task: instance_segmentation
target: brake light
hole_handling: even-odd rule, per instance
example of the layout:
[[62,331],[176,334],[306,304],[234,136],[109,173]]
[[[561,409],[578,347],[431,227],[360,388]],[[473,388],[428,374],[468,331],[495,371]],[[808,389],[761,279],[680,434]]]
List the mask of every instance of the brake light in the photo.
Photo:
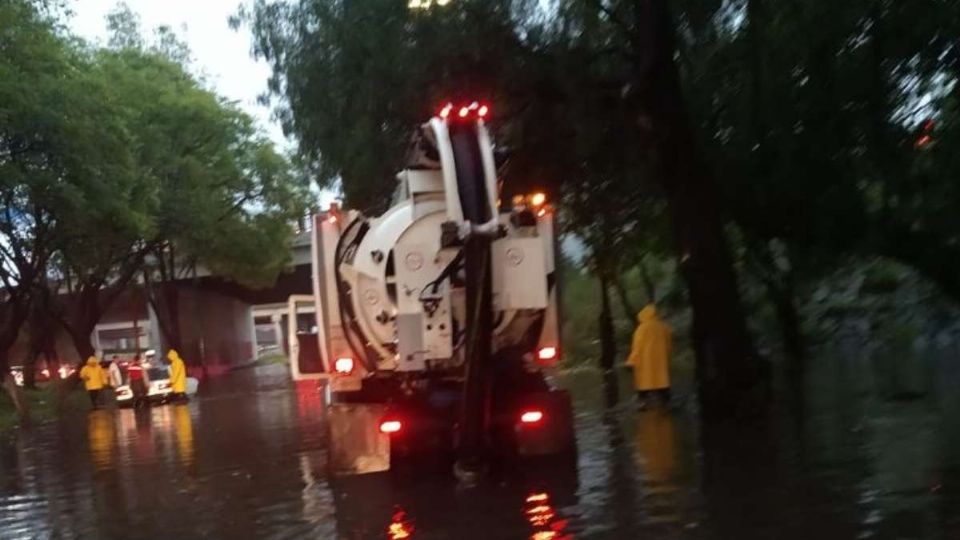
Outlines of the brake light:
[[468,104],[463,103],[456,105],[450,102],[446,103],[438,112],[438,116],[442,119],[446,120],[451,119],[456,121],[483,120],[487,118],[491,112],[491,108],[488,104],[483,104],[477,101],[473,101]]
[[557,348],[552,346],[548,346],[540,348],[537,355],[539,360],[544,361],[550,361],[556,359],[557,355]]
[[380,423],[380,428],[381,433],[387,434],[391,434],[399,432],[402,428],[402,423],[398,420],[385,420]]
[[539,410],[527,410],[522,413],[520,417],[520,421],[524,424],[531,425],[539,424],[543,420],[544,416],[543,412]]
[[354,367],[354,362],[352,358],[349,357],[337,358],[334,365],[336,373],[345,374],[349,374],[353,371]]

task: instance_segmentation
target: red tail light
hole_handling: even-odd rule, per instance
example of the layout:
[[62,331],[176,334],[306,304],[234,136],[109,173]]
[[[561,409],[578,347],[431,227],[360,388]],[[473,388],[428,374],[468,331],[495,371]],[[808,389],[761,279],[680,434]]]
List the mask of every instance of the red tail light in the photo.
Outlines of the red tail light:
[[551,361],[557,358],[557,348],[552,346],[547,346],[539,349],[537,356],[540,361]]
[[346,357],[336,359],[334,366],[337,373],[344,374],[348,374],[352,372],[354,368],[354,362],[352,358]]
[[388,434],[398,433],[402,428],[402,423],[398,420],[393,419],[389,420],[385,420],[381,422],[379,428],[381,433]]
[[544,418],[544,415],[542,411],[534,409],[523,411],[520,417],[520,423],[528,425],[536,425],[542,422]]
[[492,109],[489,105],[474,101],[467,104],[462,103],[455,106],[453,103],[446,103],[439,111],[438,116],[442,119],[446,120],[451,119],[455,121],[485,120],[490,114]]

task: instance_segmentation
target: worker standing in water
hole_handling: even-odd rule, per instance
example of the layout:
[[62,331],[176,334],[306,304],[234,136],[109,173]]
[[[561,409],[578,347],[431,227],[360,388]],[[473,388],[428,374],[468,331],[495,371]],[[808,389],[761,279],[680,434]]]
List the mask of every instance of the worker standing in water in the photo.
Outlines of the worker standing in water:
[[149,384],[149,374],[141,362],[139,355],[136,355],[127,369],[127,375],[130,387],[133,394],[133,405],[135,409],[144,406],[149,406],[149,396],[148,392]]
[[116,356],[114,356],[107,370],[110,380],[110,384],[115,390],[123,385],[123,376],[119,366],[119,362]]
[[96,357],[90,356],[80,372],[79,377],[83,380],[85,389],[87,391],[94,409],[99,409],[99,396],[105,384],[105,375]]
[[633,367],[635,388],[637,392],[640,407],[645,408],[651,395],[658,395],[664,405],[669,402],[670,394],[669,360],[672,352],[672,331],[669,325],[660,319],[653,304],[648,304],[637,314],[638,325],[633,335],[632,346],[626,363]]
[[179,402],[186,401],[186,370],[184,362],[180,357],[176,350],[170,349],[167,354],[167,358],[170,362],[170,385],[173,400]]

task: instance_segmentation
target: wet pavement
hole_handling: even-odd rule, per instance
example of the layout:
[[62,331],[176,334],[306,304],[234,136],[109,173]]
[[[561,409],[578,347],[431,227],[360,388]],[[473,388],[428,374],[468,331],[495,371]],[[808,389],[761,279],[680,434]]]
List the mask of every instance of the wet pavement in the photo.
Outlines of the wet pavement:
[[960,539],[960,365],[951,357],[930,360],[935,376],[924,380],[919,397],[880,399],[868,367],[851,360],[824,360],[812,366],[803,417],[783,415],[770,433],[735,432],[699,433],[683,388],[673,409],[636,412],[624,387],[616,395],[604,394],[599,376],[589,370],[565,375],[576,401],[579,457],[575,468],[558,465],[502,471],[475,489],[459,489],[448,475],[421,471],[337,481],[326,474],[321,402],[315,392],[293,385],[281,365],[240,371],[216,383],[187,405],[167,405],[144,411],[106,410],[74,414],[0,442],[0,538],[163,538],[476,539],[557,540],[623,538],[799,538]]

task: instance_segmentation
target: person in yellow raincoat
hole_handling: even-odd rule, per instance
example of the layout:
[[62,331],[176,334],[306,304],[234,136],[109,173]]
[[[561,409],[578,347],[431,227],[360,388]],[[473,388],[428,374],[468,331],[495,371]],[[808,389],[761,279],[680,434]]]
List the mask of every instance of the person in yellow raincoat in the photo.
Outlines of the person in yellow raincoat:
[[170,362],[170,385],[173,401],[186,401],[186,391],[187,383],[186,368],[184,362],[180,357],[178,352],[174,349],[170,349],[167,354],[167,358]]
[[78,375],[84,383],[84,386],[87,391],[94,409],[99,409],[99,395],[105,385],[105,376],[101,367],[96,357],[90,356]]
[[646,405],[647,398],[652,394],[658,394],[664,404],[670,400],[669,358],[672,352],[672,330],[669,325],[660,319],[653,304],[648,304],[637,314],[638,325],[633,335],[632,346],[626,363],[633,367],[635,387],[641,407]]

